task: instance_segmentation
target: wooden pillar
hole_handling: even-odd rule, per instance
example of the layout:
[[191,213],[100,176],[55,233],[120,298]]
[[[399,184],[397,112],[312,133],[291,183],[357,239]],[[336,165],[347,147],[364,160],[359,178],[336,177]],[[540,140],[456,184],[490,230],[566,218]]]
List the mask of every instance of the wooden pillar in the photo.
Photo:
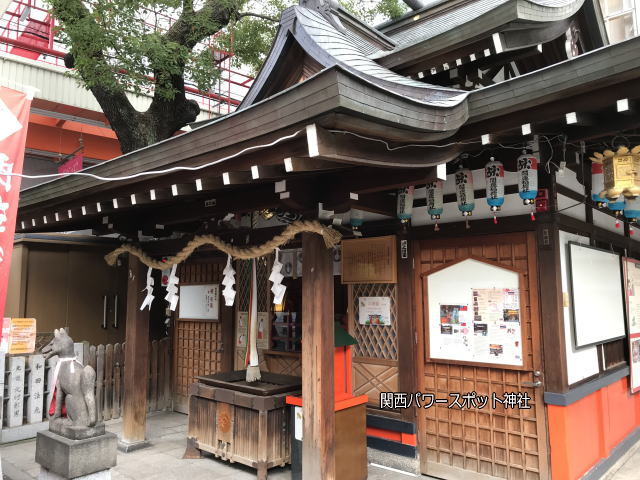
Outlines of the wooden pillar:
[[302,320],[302,364],[303,426],[302,467],[303,478],[311,480],[335,480],[334,437],[335,433],[334,390],[333,356],[334,352],[334,304],[332,252],[327,249],[321,236],[314,233],[303,233]]
[[537,226],[538,264],[538,270],[540,290],[540,315],[542,326],[543,353],[545,370],[544,375],[544,385],[545,391],[560,393],[568,392],[568,385],[564,321],[564,303],[560,265],[560,252],[559,233],[557,225],[554,220],[548,223],[540,222]]
[[[398,264],[397,271],[397,332],[398,366],[399,375],[398,382],[398,391],[403,392],[418,392],[418,381],[416,363],[421,360],[417,358],[417,333],[415,313],[413,308],[414,304],[414,251],[410,235],[404,231],[398,235],[397,250],[397,260]],[[404,421],[415,422],[416,416],[416,408],[401,409],[401,415]]]
[[146,446],[146,419],[148,404],[149,340],[149,309],[141,311],[140,307],[146,295],[146,279],[147,267],[139,261],[137,257],[129,255],[128,266],[125,361],[124,377],[123,420],[122,436],[119,443],[119,448],[123,451],[129,451]]

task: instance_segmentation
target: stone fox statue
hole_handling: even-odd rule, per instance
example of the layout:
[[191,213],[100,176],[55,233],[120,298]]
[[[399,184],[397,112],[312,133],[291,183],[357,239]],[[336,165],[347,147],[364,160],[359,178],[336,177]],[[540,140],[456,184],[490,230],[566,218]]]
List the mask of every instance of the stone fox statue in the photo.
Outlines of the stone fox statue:
[[[42,349],[42,353],[46,355],[46,360],[58,354],[58,361],[54,374],[56,393],[55,413],[49,418],[53,422],[62,422],[73,427],[94,427],[97,415],[94,390],[96,374],[94,369],[90,366],[84,366],[75,360],[74,343],[63,328],[54,332],[54,339]],[[62,413],[63,401],[66,408],[67,419],[61,419]]]

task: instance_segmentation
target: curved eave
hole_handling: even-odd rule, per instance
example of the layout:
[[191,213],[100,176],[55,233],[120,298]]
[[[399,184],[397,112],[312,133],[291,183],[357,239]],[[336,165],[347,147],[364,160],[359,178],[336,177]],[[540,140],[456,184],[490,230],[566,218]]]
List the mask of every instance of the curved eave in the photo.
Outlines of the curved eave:
[[[103,177],[130,177],[145,171],[155,171],[177,166],[195,166],[240,151],[250,145],[272,141],[280,136],[302,129],[306,125],[323,119],[327,128],[332,128],[330,117],[334,114],[355,120],[347,123],[349,130],[356,132],[360,129],[352,125],[357,121],[366,132],[382,126],[380,138],[401,142],[403,138],[415,141],[429,142],[453,135],[457,129],[447,129],[452,125],[462,125],[467,119],[466,102],[463,108],[434,110],[423,103],[388,91],[355,75],[338,65],[324,70],[307,80],[262,101],[183,134],[121,156],[84,170]],[[21,192],[19,207],[23,213],[64,201],[70,201],[98,193],[105,194],[119,187],[169,178],[170,173],[109,182],[71,175],[32,187]],[[218,167],[233,172],[239,157],[223,161]]]
[[469,93],[455,89],[426,84],[397,74],[369,59],[341,33],[318,13],[301,7],[292,7],[283,13],[280,29],[268,58],[242,104],[241,109],[253,104],[261,95],[276,70],[280,68],[286,68],[286,50],[293,40],[312,58],[325,68],[337,66],[370,84],[381,88],[393,95],[408,98],[423,105],[433,118],[441,118],[446,120],[426,123],[433,126],[435,132],[453,132],[462,125],[466,119],[466,98]]
[[550,25],[567,19],[578,13],[585,0],[576,0],[564,2],[554,2],[557,6],[525,0],[500,0],[491,2],[473,2],[458,9],[447,12],[430,20],[428,16],[413,28],[405,29],[389,36],[400,44],[392,51],[382,51],[372,56],[379,64],[388,68],[397,69],[421,59],[438,56],[444,52],[454,50],[460,47],[488,37],[497,32],[502,32],[515,27],[537,29],[545,23]]
[[469,117],[468,124],[477,124],[527,109],[532,109],[551,102],[558,102],[576,95],[585,94],[598,88],[613,88],[621,82],[640,80],[640,57],[638,53],[640,46],[640,37],[636,37],[624,42],[600,48],[579,56],[527,74],[490,86],[473,91],[469,98]]

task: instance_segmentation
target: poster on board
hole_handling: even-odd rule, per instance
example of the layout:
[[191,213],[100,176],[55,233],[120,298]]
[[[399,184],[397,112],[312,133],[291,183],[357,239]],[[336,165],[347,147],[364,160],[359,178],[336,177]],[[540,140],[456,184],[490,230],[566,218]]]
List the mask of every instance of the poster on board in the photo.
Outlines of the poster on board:
[[0,352],[12,354],[28,354],[35,352],[36,332],[36,318],[12,318],[4,317],[2,325],[2,340],[0,344]]
[[519,367],[524,365],[522,338],[522,321],[519,288],[519,273],[488,264],[475,259],[468,259],[428,275],[429,349],[429,357],[433,360],[447,360],[491,364],[509,365]]
[[359,324],[364,325],[376,325],[387,326],[391,325],[391,301],[390,297],[360,297],[358,305],[358,316]]
[[631,258],[623,257],[623,265],[627,326],[629,336],[630,368],[630,390],[632,394],[640,391],[640,261]]
[[[260,349],[270,349],[270,333],[269,314],[266,312],[258,312],[257,316],[258,322],[256,335],[257,339],[256,346]],[[246,348],[247,344],[248,333],[249,313],[238,311],[236,317],[236,347],[241,348]]]

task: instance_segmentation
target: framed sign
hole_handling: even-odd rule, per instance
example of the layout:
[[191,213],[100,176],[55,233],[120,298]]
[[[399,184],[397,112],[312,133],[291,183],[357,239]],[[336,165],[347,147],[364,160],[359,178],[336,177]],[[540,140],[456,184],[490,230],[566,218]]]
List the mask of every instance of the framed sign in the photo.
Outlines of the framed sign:
[[570,241],[568,245],[569,252],[571,307],[573,312],[575,348],[579,348],[620,339],[625,337],[624,300],[622,281],[621,259],[619,255],[610,251],[583,245]]
[[181,285],[179,291],[179,319],[208,320],[219,320],[219,305],[220,301],[219,288],[219,284],[208,284],[204,285]]
[[507,366],[524,368],[522,306],[519,292],[522,273],[475,258],[468,258],[463,260],[442,266],[426,276],[426,298],[428,325],[428,360]]
[[640,389],[640,261],[631,258],[623,257],[624,286],[627,317],[627,323],[630,359],[630,387],[631,393],[637,393]]
[[376,325],[387,326],[391,325],[391,297],[359,297],[358,320],[360,325]]
[[370,283],[397,283],[397,267],[396,238],[393,234],[389,236],[377,237],[362,239],[352,239],[342,240],[342,284]]

